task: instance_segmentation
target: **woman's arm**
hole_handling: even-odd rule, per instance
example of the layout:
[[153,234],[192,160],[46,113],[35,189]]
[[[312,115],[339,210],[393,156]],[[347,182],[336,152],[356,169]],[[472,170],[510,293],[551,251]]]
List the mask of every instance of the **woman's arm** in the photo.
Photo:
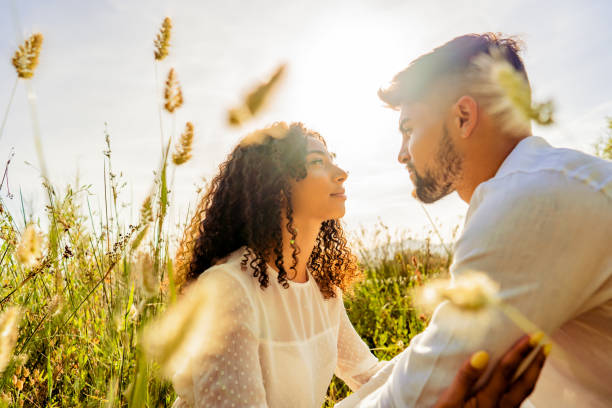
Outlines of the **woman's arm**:
[[356,391],[374,375],[384,368],[393,363],[389,361],[379,361],[370,351],[368,346],[361,338],[354,328],[349,319],[341,299],[341,307],[338,337],[338,359],[335,374],[345,382],[350,387],[352,391]]
[[174,388],[180,398],[176,403],[194,407],[230,407],[234,406],[267,407],[266,398],[259,359],[256,314],[247,293],[236,279],[218,266],[204,273],[196,284],[197,295],[206,298],[202,308],[202,323],[197,339],[191,345],[188,358],[184,359],[185,363],[172,377]]

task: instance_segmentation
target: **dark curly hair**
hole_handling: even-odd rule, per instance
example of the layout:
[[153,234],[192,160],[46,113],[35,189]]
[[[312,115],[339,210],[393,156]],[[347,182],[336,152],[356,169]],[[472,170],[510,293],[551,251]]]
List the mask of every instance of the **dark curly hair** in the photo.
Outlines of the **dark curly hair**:
[[[246,246],[247,251],[242,260],[242,267],[250,266],[262,289],[268,286],[267,260],[273,260],[278,270],[278,283],[288,288],[287,269],[283,262],[282,249],[282,214],[284,209],[291,240],[293,263],[288,267],[294,272],[300,250],[295,243],[297,232],[294,227],[291,200],[291,180],[300,180],[306,177],[305,159],[306,155],[307,137],[313,137],[325,143],[324,139],[317,133],[307,129],[300,123],[287,124],[280,122],[267,128],[251,133],[236,146],[219,168],[219,172],[209,185],[186,229],[176,257],[177,281],[181,287],[194,280],[209,267],[239,248]],[[323,222],[314,248],[307,265],[325,299],[335,296],[335,287],[345,292],[360,275],[356,260],[349,247],[339,220],[331,219]]]

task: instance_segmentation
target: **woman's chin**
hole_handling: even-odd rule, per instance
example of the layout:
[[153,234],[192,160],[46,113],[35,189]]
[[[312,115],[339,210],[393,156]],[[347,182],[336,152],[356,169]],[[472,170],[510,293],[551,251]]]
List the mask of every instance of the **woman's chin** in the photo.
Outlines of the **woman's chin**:
[[343,218],[346,212],[346,211],[343,205],[343,208],[336,211],[334,211],[334,213],[330,215],[328,219],[338,219]]

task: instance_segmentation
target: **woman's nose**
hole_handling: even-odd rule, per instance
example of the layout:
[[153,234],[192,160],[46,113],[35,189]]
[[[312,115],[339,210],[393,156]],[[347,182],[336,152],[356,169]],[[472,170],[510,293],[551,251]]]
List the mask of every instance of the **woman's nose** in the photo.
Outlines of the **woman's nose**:
[[334,179],[338,182],[345,182],[348,177],[348,172],[337,166],[336,165],[337,173]]

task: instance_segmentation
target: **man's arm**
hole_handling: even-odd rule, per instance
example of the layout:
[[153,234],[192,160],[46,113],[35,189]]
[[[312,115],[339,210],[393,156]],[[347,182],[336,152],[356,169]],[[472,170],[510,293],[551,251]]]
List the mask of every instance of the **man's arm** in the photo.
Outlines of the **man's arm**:
[[[507,175],[503,180],[503,188],[496,179],[481,185],[475,194],[462,237],[457,243],[451,273],[455,277],[469,270],[485,271],[492,279],[500,284],[502,293],[511,293],[518,288],[531,287],[530,291],[510,297],[504,302],[513,306],[542,330],[551,333],[576,315],[589,307],[590,297],[608,276],[601,276],[601,257],[597,258],[593,243],[605,242],[612,221],[609,200],[605,196],[596,194],[590,187],[577,183],[569,183],[559,188],[561,182],[552,175],[550,180],[542,180],[541,175]],[[501,355],[524,331],[498,309],[489,309],[481,313],[459,312],[450,304],[444,303],[437,308],[427,329],[412,340],[410,347],[403,352],[387,382],[373,393],[363,399],[359,406],[368,407],[433,406],[439,396],[450,385],[463,360],[480,348],[488,351],[494,363]],[[586,230],[589,235],[588,241],[581,238]]]

